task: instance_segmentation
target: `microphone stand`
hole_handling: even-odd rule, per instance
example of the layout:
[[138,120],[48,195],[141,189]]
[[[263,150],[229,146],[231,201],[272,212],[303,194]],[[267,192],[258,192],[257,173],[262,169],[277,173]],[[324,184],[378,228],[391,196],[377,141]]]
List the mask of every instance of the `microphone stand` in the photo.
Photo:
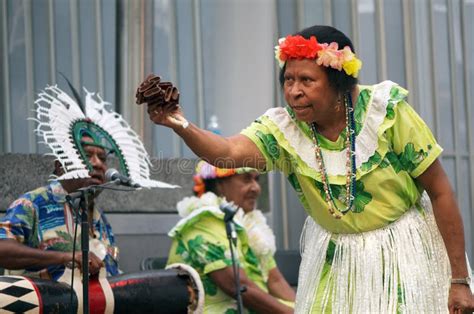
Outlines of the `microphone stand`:
[[226,227],[226,232],[229,243],[231,254],[232,263],[234,278],[234,282],[236,291],[236,295],[235,297],[237,301],[238,311],[239,314],[243,314],[243,308],[242,293],[247,290],[245,285],[241,286],[240,281],[240,272],[234,252],[234,245],[237,250],[237,235],[235,229],[233,218],[236,212],[235,210],[232,214],[225,211],[224,220]]
[[[83,314],[89,314],[89,231],[88,210],[89,206],[88,197],[96,193],[96,191],[104,189],[111,185],[115,185],[119,182],[113,181],[107,182],[101,185],[93,185],[79,189],[75,192],[70,193],[66,196],[66,200],[72,205],[73,209],[76,213],[80,212],[81,224],[81,239],[82,261],[82,275],[83,279],[82,283],[83,291]],[[73,201],[79,198],[79,203],[75,202]],[[75,203],[77,207],[74,206]]]

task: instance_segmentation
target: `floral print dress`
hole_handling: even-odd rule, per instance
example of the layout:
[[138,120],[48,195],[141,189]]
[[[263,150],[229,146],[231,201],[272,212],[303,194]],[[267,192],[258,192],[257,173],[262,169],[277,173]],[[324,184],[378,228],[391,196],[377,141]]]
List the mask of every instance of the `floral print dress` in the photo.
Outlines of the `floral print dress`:
[[[182,263],[192,266],[200,275],[205,291],[204,313],[237,313],[237,306],[235,300],[222,291],[212,280],[209,274],[214,271],[220,270],[232,266],[231,253],[223,219],[224,215],[218,205],[224,200],[209,192],[199,198],[195,197],[186,198],[178,204],[178,212],[183,217],[168,234],[173,239],[167,264]],[[255,250],[251,248],[249,241],[249,234],[243,225],[252,226],[244,222],[246,218],[240,209],[234,218],[238,238],[237,249],[233,251],[239,264],[248,278],[264,291],[268,293],[267,284],[268,272],[277,265],[273,257],[275,249],[273,233],[269,239],[251,232],[252,237],[259,237],[252,240]],[[258,229],[264,229],[269,227],[265,224]],[[252,217],[248,217],[254,221],[259,217]]]
[[[45,250],[67,252],[72,252],[74,245],[74,216],[71,209],[65,205],[67,193],[62,186],[59,181],[53,181],[48,185],[34,190],[23,195],[12,203],[4,216],[0,220],[0,239],[12,239],[30,247]],[[118,265],[118,252],[111,226],[102,212],[94,208],[92,220],[92,224],[94,231],[93,238],[99,241],[105,248],[107,252],[104,261],[105,266],[108,276],[118,275],[120,271]],[[23,275],[58,280],[64,273],[65,265],[52,265],[45,269],[38,269],[32,268],[21,270],[7,270],[8,275]],[[77,234],[75,247],[76,253],[81,251],[81,228],[80,223],[77,227]]]
[[[302,239],[305,244],[296,303],[296,310],[302,312],[335,312],[340,313],[387,312],[402,311],[404,306],[410,309],[412,299],[429,300],[417,308],[430,310],[447,305],[446,294],[436,295],[441,301],[430,302],[431,295],[438,287],[427,288],[424,295],[412,288],[416,283],[405,283],[402,278],[435,276],[444,287],[446,276],[446,253],[435,224],[425,221],[426,210],[422,200],[423,190],[415,179],[435,161],[442,151],[426,124],[406,101],[407,91],[390,80],[371,86],[359,86],[359,95],[354,108],[356,140],[356,191],[354,207],[340,219],[336,219],[329,213],[319,169],[316,161],[311,129],[307,123],[296,120],[291,108],[271,108],[242,132],[258,147],[266,160],[266,171],[279,170],[286,176],[310,217]],[[344,129],[335,142],[317,134],[333,195],[338,208],[346,208],[346,150]],[[427,264],[431,262],[436,251],[442,262],[437,269],[432,267],[431,274],[421,268],[394,275],[402,269],[397,259],[403,254],[421,256]],[[412,234],[410,219],[419,221],[424,237],[420,243],[433,242],[424,253],[415,248],[408,254],[408,247],[417,241]],[[374,246],[369,249],[379,251],[373,259],[367,246],[369,236]],[[394,239],[394,228],[401,229],[400,234],[407,236],[402,239]],[[377,270],[370,279],[363,271],[372,268]],[[378,284],[364,288],[364,281]],[[400,250],[397,254],[388,256],[395,248]],[[311,273],[317,273],[313,279]]]

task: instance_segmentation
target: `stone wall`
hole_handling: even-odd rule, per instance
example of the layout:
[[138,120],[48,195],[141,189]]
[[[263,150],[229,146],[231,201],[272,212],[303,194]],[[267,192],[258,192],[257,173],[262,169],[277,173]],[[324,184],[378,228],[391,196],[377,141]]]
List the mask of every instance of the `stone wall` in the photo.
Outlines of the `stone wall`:
[[[120,213],[164,213],[175,212],[175,204],[185,196],[192,195],[192,176],[197,160],[183,159],[163,159],[161,160],[152,160],[151,177],[154,179],[181,186],[181,188],[173,189],[144,189],[132,192],[104,191],[98,198],[98,205],[107,212]],[[0,176],[1,180],[0,191],[0,211],[4,211],[12,201],[24,193],[46,184],[53,169],[53,157],[33,154],[2,154],[0,158]]]

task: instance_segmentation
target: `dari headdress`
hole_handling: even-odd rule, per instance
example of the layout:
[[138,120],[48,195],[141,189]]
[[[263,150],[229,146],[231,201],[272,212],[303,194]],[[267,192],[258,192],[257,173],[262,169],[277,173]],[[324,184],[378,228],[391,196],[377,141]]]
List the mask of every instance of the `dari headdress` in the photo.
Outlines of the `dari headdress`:
[[[92,168],[82,144],[92,145],[104,148],[108,154],[113,153],[118,159],[120,173],[130,178],[136,183],[143,187],[173,188],[177,186],[150,179],[150,159],[139,137],[121,115],[108,108],[110,104],[106,102],[97,94],[86,91],[85,106],[77,92],[69,83],[77,102],[66,93],[56,86],[48,86],[38,96],[36,102],[36,120],[37,124],[36,133],[44,139],[44,144],[48,145],[54,155],[61,164],[64,171],[62,175],[56,178],[60,180],[83,178],[89,178],[89,172]],[[82,143],[83,136],[91,138],[93,142]]]
[[239,174],[247,173],[257,171],[256,169],[248,167],[236,168],[228,168],[230,169],[220,168],[216,167],[208,163],[203,160],[198,162],[195,171],[195,175],[193,176],[194,184],[193,190],[196,194],[199,197],[205,193],[206,191],[204,180],[216,179],[228,177]]
[[357,78],[362,63],[354,54],[349,46],[339,50],[338,43],[334,42],[329,43],[318,43],[318,42],[315,36],[311,36],[309,40],[300,35],[294,36],[290,35],[285,38],[279,38],[279,45],[275,46],[275,57],[281,68],[285,65],[286,61],[290,59],[315,59],[317,64],[321,66],[330,67],[339,71],[344,70],[346,74]]

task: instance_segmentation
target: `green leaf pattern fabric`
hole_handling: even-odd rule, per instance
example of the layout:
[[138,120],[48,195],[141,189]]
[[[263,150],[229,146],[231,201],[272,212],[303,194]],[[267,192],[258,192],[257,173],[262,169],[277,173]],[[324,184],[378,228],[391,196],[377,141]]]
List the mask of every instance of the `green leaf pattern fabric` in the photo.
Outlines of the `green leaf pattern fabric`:
[[[374,132],[376,138],[368,137],[364,138],[369,147],[375,147],[375,151],[357,166],[356,198],[353,210],[349,212],[339,221],[334,219],[328,212],[318,167],[314,163],[314,145],[311,139],[311,133],[307,124],[297,121],[289,108],[273,108],[259,118],[260,123],[253,123],[241,132],[253,141],[266,158],[267,170],[278,170],[282,171],[295,191],[309,215],[328,230],[340,233],[350,233],[366,231],[382,228],[400,217],[419,200],[421,192],[414,179],[428,168],[442,152],[442,148],[438,145],[429,128],[406,101],[407,91],[392,82],[384,82],[373,86],[359,86],[360,93],[355,106],[356,133],[359,137],[366,127]],[[340,206],[345,202],[345,175],[328,173],[331,189]],[[340,137],[334,142],[324,138],[320,143],[324,155],[326,152],[337,153],[345,149],[344,138]],[[312,165],[305,160],[312,160]]]
[[[217,270],[232,266],[230,250],[223,220],[223,215],[217,215],[213,212],[208,211],[204,211],[186,223],[174,233],[168,261],[168,264],[177,263],[184,263],[189,265],[195,269],[200,275],[205,291],[206,296],[205,305],[205,313],[233,313],[236,309],[235,300],[230,297],[226,294],[214,283],[209,274]],[[238,237],[238,247],[234,252],[238,259],[239,264],[249,278],[257,284],[262,290],[267,291],[266,285],[261,270],[263,266],[259,264],[259,260],[248,245],[246,234],[244,228],[240,227],[236,228]]]
[[275,161],[279,159],[280,155],[280,151],[278,145],[278,144],[274,136],[270,134],[265,134],[261,132],[257,132],[256,134],[259,138],[265,147],[267,151],[269,156]]
[[[355,213],[362,213],[367,205],[372,201],[372,195],[365,190],[364,183],[360,181],[356,181],[356,193],[354,202],[354,206],[352,207],[351,211]],[[336,185],[331,184],[330,187],[332,191],[333,198],[339,200],[340,204],[338,205],[341,209],[347,207],[346,200],[346,186]],[[318,181],[314,181],[315,185],[319,190],[322,197],[325,197],[325,193],[323,184]]]

